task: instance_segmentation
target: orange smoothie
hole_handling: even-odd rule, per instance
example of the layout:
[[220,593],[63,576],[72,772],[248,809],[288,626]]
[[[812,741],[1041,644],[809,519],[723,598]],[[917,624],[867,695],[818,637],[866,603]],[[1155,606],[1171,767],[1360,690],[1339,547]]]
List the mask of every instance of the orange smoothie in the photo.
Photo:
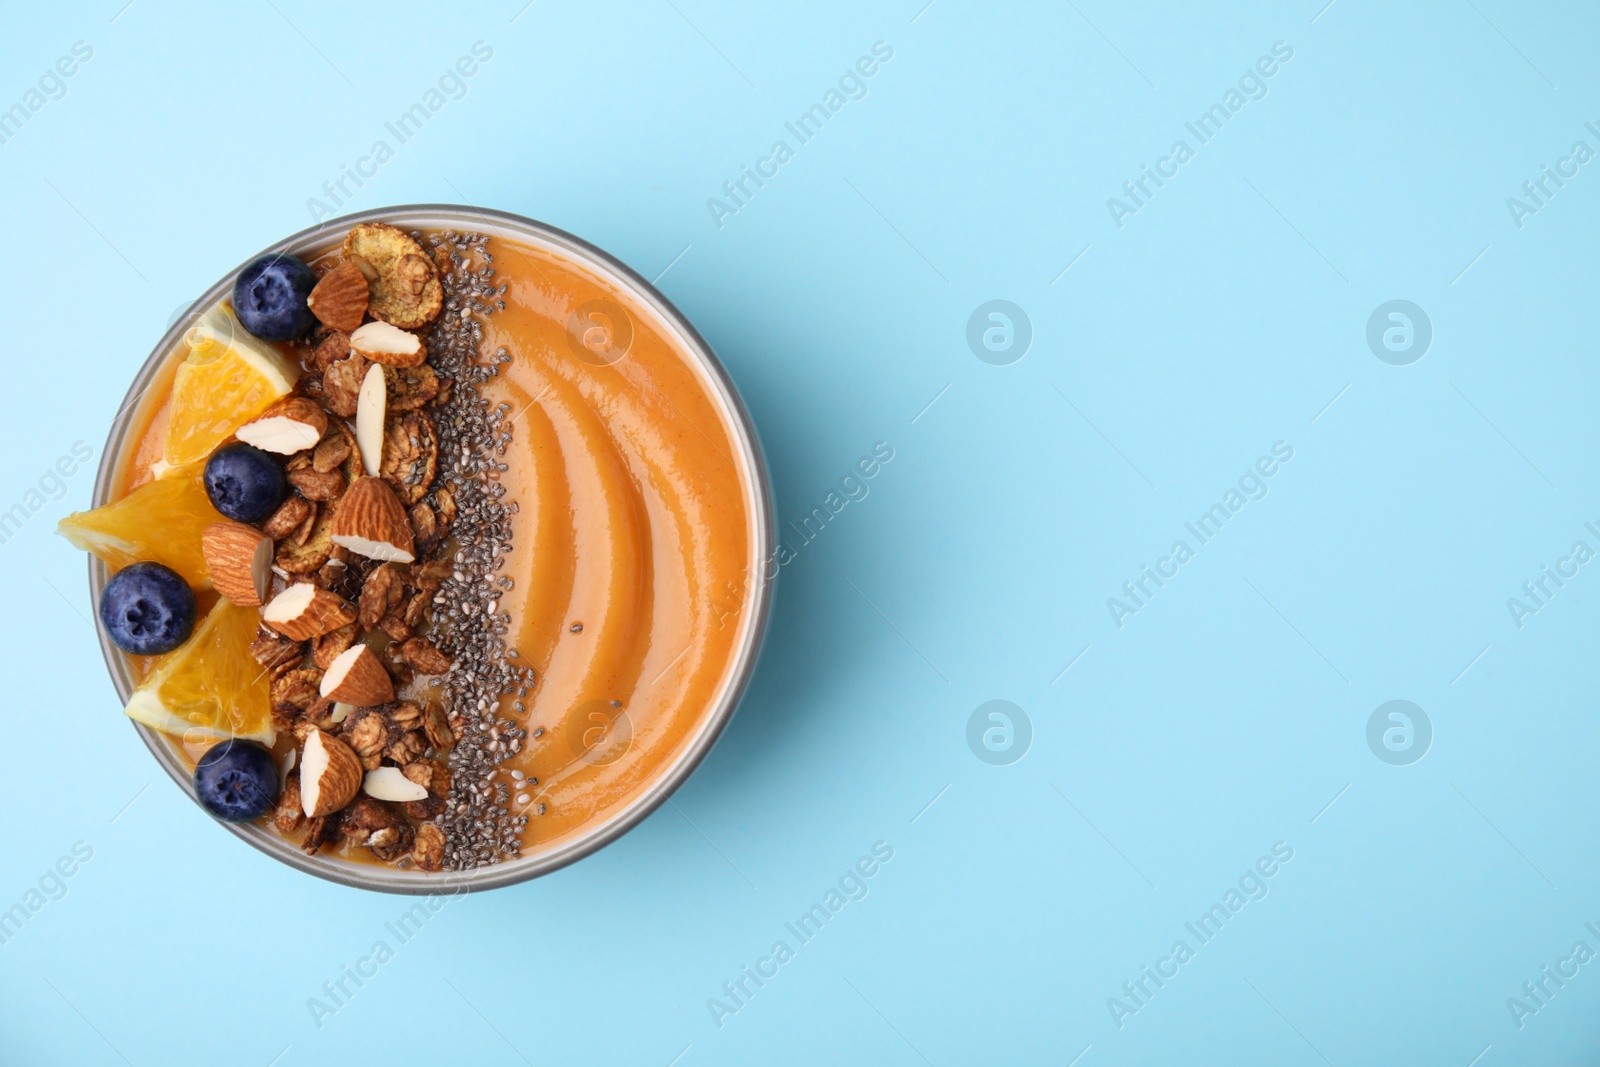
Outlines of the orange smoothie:
[[[488,783],[509,789],[508,811],[526,817],[522,854],[550,847],[614,815],[672,764],[708,716],[731,671],[752,587],[748,481],[733,431],[711,386],[662,324],[624,293],[557,254],[491,237],[487,243],[505,306],[484,317],[481,357],[491,363],[501,348],[511,356],[480,388],[491,406],[499,406],[512,439],[498,455],[505,502],[513,503],[512,547],[499,574],[512,584],[481,610],[510,615],[504,638],[511,664],[537,672],[526,695],[506,694],[499,713],[529,732],[522,749],[496,765]],[[119,498],[152,479],[169,418],[166,402],[154,404],[126,456]],[[397,699],[438,706],[445,692],[437,677],[401,685]],[[172,738],[191,764],[209,745]],[[273,754],[285,759],[297,742],[281,729]],[[150,392],[166,395],[180,351]],[[365,849],[334,847],[347,860],[375,862]],[[314,375],[304,347],[279,346]],[[202,614],[216,594],[200,592]],[[441,472],[453,457],[439,456]]]
[[[546,731],[511,766],[540,783],[524,791],[546,814],[529,818],[526,847],[549,844],[617,810],[667,764],[698,726],[729,670],[747,594],[750,522],[735,445],[719,408],[686,358],[627,298],[553,255],[493,241],[498,279],[509,284],[506,310],[489,318],[485,348],[506,347],[514,357],[486,391],[512,407],[514,440],[506,456],[505,484],[518,505],[509,573],[516,583],[499,605],[514,619],[507,643],[538,674],[525,721]],[[608,321],[615,313],[604,308],[572,319],[576,309],[603,301],[624,312],[626,323]],[[626,353],[607,364],[623,331],[632,333]],[[600,354],[588,360],[574,353],[585,342]]]

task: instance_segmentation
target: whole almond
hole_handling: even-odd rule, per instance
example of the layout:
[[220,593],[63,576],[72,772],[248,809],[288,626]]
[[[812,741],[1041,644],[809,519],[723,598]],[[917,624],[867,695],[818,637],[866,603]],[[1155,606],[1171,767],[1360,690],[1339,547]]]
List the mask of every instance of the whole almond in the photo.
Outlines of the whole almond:
[[413,535],[407,514],[391,487],[380,478],[364,477],[354,482],[346,492],[332,521],[331,536],[333,543],[372,559],[409,563],[415,560]]
[[260,606],[270,588],[273,553],[273,540],[254,527],[231,521],[223,521],[209,525],[202,533],[202,550],[214,585],[219,593],[235,604],[242,606]]
[[348,332],[356,330],[361,325],[369,304],[369,286],[366,278],[353,261],[342,262],[319,281],[308,296],[307,306],[320,321],[333,329]]

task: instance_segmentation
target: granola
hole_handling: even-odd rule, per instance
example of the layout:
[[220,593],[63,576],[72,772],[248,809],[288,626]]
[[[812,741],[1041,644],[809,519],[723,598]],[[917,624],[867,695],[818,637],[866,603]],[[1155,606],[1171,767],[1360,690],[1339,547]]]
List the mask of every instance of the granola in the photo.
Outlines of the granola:
[[306,520],[314,515],[316,509],[308,500],[298,496],[290,496],[262,526],[262,532],[276,540],[288,537],[296,532]]
[[351,647],[358,637],[358,624],[353,622],[312,639],[313,661],[318,669],[326,671],[334,659]]
[[390,727],[380,710],[374,708],[361,708],[352,713],[345,721],[342,738],[359,756],[365,769],[374,770],[381,766],[383,755],[390,742]]
[[280,834],[288,834],[298,829],[304,818],[301,803],[298,771],[293,771],[287,777],[274,812],[273,824]]
[[320,697],[318,689],[323,671],[315,668],[296,668],[281,675],[272,682],[271,697],[274,709],[289,712],[303,712]]
[[349,807],[343,810],[339,830],[344,837],[355,844],[368,847],[377,859],[390,860],[410,850],[416,832],[404,815],[389,803],[360,795]]
[[331,473],[342,467],[352,452],[353,442],[351,438],[335,431],[321,441],[314,451],[312,459],[312,469],[319,473]]
[[337,500],[343,493],[347,486],[343,473],[337,470],[319,471],[309,464],[314,463],[314,458],[308,457],[308,466],[300,469],[289,471],[288,480],[309,502],[329,502]]
[[417,409],[426,405],[438,395],[441,387],[440,380],[431,367],[425,363],[412,367],[402,368],[386,367],[384,373],[386,381],[388,410],[392,412],[403,412]]
[[403,642],[400,648],[400,652],[405,662],[412,666],[415,670],[424,674],[437,675],[447,672],[451,666],[451,660],[425,637],[414,637]]
[[418,828],[412,852],[412,860],[420,870],[427,872],[436,872],[443,869],[445,861],[445,846],[446,842],[444,833],[436,824],[427,823]]
[[395,490],[402,503],[408,506],[418,503],[429,491],[437,471],[439,439],[432,416],[423,411],[411,411],[389,420],[386,427],[380,474]]
[[258,635],[250,647],[250,654],[265,670],[273,681],[299,666],[305,655],[305,645],[263,629],[258,631]]
[[[293,347],[304,372],[283,403],[304,425],[279,452],[290,489],[283,502],[255,527],[271,565],[266,603],[298,583],[312,584],[315,626],[292,614],[273,617],[300,641],[261,626],[248,649],[266,682],[273,725],[298,749],[265,821],[312,856],[327,848],[430,872],[479,866],[515,855],[527,819],[508,810],[505,786],[493,784],[497,763],[519,749],[528,732],[494,716],[499,697],[532,683],[532,672],[507,664],[503,636],[509,616],[481,613],[509,540],[511,512],[494,466],[511,438],[504,411],[490,406],[479,389],[510,356],[483,351],[483,322],[507,287],[492,279],[487,239],[475,234],[412,235],[378,223],[352,228],[340,254],[317,262],[310,308],[319,323]],[[383,365],[384,408],[371,479],[352,425],[371,364],[367,352]],[[392,802],[361,791],[369,771],[395,769],[425,795]],[[378,541],[352,533],[390,490],[400,506]],[[359,707],[334,699],[340,693],[389,702]],[[390,554],[362,555],[362,544],[394,547]]]
[[427,737],[431,745],[438,751],[447,752],[454,746],[455,739],[443,709],[438,704],[430,704],[424,716],[424,725]]
[[407,514],[415,543],[424,551],[431,549],[441,536],[441,532],[435,511],[428,503],[422,502],[413,506]]
[[444,303],[444,295],[437,268],[415,239],[398,228],[383,223],[364,223],[352,228],[344,243],[344,256],[358,267],[369,283],[370,293],[369,311],[374,318],[404,329],[415,329],[426,325],[438,317]]
[[343,360],[351,354],[351,347],[348,331],[330,330],[317,341],[312,351],[311,362],[317,371],[325,372],[335,363]]
[[367,577],[360,595],[358,620],[363,629],[372,629],[402,601],[405,591],[404,582],[397,567],[385,562],[373,570]]
[[326,406],[335,414],[348,418],[356,415],[360,387],[368,366],[366,359],[357,353],[351,352],[346,358],[330,364],[321,377],[321,388]]
[[434,818],[443,811],[450,787],[450,773],[444,766],[425,759],[418,759],[406,765],[402,772],[408,780],[428,790],[428,796],[420,800],[406,801],[403,806],[407,814],[413,818],[422,821]]
[[335,836],[338,830],[338,812],[333,815],[319,817],[308,820],[306,833],[302,839],[301,847],[307,854],[314,855]]
[[294,538],[280,542],[275,562],[279,568],[291,575],[304,574],[319,570],[329,559],[334,548],[331,538],[332,523],[335,508],[325,507],[316,510],[311,524],[303,534],[297,534]]

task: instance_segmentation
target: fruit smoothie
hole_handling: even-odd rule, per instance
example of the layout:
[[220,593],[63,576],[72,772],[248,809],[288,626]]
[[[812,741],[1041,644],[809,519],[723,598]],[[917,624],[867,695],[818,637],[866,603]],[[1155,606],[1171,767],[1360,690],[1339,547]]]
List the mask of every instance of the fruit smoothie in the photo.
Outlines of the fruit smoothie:
[[513,617],[508,644],[538,675],[527,701],[528,720],[546,733],[511,765],[533,782],[519,792],[542,816],[529,821],[526,838],[531,848],[553,842],[618,809],[666,765],[696,729],[729,671],[746,599],[749,523],[736,447],[721,412],[688,360],[628,299],[556,256],[496,241],[497,278],[509,283],[506,310],[490,318],[485,347],[516,354],[485,392],[511,407],[513,437],[502,481],[521,505],[512,519],[514,548],[506,572],[516,580],[498,605]]
[[262,823],[312,853],[428,871],[467,870],[553,847],[619,813],[675,762],[698,732],[732,674],[751,592],[749,472],[715,392],[667,329],[624,293],[562,256],[499,238],[361,224],[338,247],[306,262],[277,254],[241,271],[230,302],[202,313],[151,385],[139,427],[124,448],[113,502],[63,521],[62,532],[116,570],[99,605],[107,636],[130,656],[141,681],[126,712],[164,734],[194,769],[197,800],[220,820]]

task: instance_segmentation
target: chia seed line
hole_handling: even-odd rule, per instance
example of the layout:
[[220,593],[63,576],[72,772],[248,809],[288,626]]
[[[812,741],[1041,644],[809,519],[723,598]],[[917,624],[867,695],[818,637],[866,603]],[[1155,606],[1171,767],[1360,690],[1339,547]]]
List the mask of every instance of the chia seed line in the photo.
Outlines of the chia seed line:
[[507,403],[491,407],[480,388],[513,358],[504,347],[482,361],[483,318],[505,307],[506,284],[496,284],[487,235],[445,231],[435,235],[413,234],[439,261],[443,249],[450,267],[440,266],[446,305],[427,336],[428,355],[437,373],[455,380],[451,399],[436,412],[440,441],[438,485],[449,489],[456,505],[454,570],[435,598],[432,639],[454,664],[443,678],[444,705],[457,739],[450,756],[451,791],[438,822],[446,837],[445,868],[465,871],[519,855],[528,816],[509,811],[510,788],[492,780],[499,764],[522,751],[529,732],[515,721],[497,715],[502,696],[526,697],[536,675],[532,669],[511,664],[504,637],[512,617],[499,609],[498,598],[514,586],[512,577],[499,575],[512,549],[510,517],[518,510],[499,478],[508,466],[500,461],[512,440]]

